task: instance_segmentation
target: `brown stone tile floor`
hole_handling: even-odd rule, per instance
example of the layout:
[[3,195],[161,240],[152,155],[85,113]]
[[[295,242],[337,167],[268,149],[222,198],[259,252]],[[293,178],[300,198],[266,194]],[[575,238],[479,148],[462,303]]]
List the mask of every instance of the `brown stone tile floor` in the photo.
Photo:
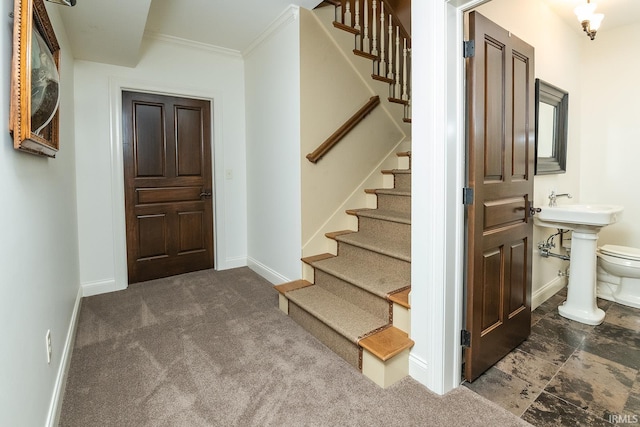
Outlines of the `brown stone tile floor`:
[[557,308],[566,298],[566,290],[562,290],[532,312],[532,333],[528,339],[472,383],[464,383],[466,387],[515,414],[535,426],[589,426],[640,425],[640,310],[598,299],[598,306],[607,312],[602,325],[591,326],[568,320],[558,314]]

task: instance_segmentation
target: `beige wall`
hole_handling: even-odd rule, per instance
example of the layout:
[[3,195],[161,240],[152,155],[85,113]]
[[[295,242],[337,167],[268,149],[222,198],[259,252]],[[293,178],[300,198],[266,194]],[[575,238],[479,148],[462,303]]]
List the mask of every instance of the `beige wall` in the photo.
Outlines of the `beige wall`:
[[[381,105],[368,116],[331,151],[315,165],[304,158],[328,137],[368,100],[375,93],[370,84],[358,72],[323,26],[314,16],[314,12],[301,9],[301,120],[301,151],[300,155],[302,186],[302,232],[303,252],[304,256],[326,251],[325,232],[355,227],[344,213],[344,209],[366,207],[364,188],[368,186],[381,187],[382,181],[381,168],[394,167],[383,162],[406,137]],[[353,39],[344,38],[335,29],[331,32],[342,42],[353,44]]]
[[637,71],[640,66],[640,58],[635,54],[640,38],[636,26],[632,25],[613,29],[606,29],[606,17],[603,26],[592,43],[585,37],[582,49],[582,85],[581,167],[581,198],[587,202],[607,203],[623,205],[624,209],[621,221],[600,231],[599,243],[640,247],[640,202],[638,186],[640,179],[640,129],[638,125],[638,100],[640,96],[640,87],[637,83]]

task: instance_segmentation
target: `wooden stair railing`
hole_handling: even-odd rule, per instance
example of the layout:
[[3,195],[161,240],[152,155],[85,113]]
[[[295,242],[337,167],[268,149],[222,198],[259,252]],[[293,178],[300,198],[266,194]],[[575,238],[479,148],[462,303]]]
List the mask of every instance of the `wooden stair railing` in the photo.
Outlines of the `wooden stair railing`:
[[381,103],[378,96],[372,96],[366,104],[362,107],[328,138],[311,153],[310,153],[305,157],[314,164],[328,152],[360,122]]
[[404,121],[411,123],[411,65],[410,0],[326,0],[325,3],[334,5],[336,9],[334,27],[354,34],[355,38],[354,54],[371,59],[373,63],[372,78],[389,84],[389,101],[404,106]]

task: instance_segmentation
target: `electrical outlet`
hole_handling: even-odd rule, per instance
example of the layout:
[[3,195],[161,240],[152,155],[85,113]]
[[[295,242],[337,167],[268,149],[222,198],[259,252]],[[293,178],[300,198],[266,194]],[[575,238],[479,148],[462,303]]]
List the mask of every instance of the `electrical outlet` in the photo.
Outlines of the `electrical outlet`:
[[51,363],[52,351],[51,334],[50,330],[47,330],[46,337],[46,341],[47,359],[47,363],[50,364]]

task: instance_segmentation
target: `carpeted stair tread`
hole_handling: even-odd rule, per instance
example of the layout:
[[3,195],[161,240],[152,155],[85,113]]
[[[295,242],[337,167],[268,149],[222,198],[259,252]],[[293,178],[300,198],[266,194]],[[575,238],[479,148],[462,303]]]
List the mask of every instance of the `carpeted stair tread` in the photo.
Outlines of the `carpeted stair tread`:
[[396,271],[387,271],[379,268],[378,264],[365,262],[357,263],[343,257],[336,257],[313,263],[312,266],[380,297],[386,299],[389,294],[397,292],[410,286],[410,279],[401,277]]
[[286,293],[286,297],[313,316],[333,329],[355,344],[362,338],[374,331],[386,326],[387,322],[383,319],[377,317],[340,298],[318,286],[311,286]]
[[348,210],[347,213],[354,215],[366,217],[401,223],[406,224],[411,224],[411,214],[408,212],[401,212],[383,209],[355,209],[351,210]]
[[404,261],[411,262],[411,243],[407,240],[394,240],[391,238],[384,238],[384,236],[365,234],[357,232],[338,236],[337,235],[336,240],[345,243],[389,256],[400,259]]
[[387,170],[382,170],[381,173],[384,174],[409,174],[411,173],[411,169],[389,169]]
[[381,188],[379,189],[373,189],[365,190],[366,193],[373,194],[392,195],[399,196],[405,196],[410,197],[411,195],[411,191],[401,189],[389,188]]

